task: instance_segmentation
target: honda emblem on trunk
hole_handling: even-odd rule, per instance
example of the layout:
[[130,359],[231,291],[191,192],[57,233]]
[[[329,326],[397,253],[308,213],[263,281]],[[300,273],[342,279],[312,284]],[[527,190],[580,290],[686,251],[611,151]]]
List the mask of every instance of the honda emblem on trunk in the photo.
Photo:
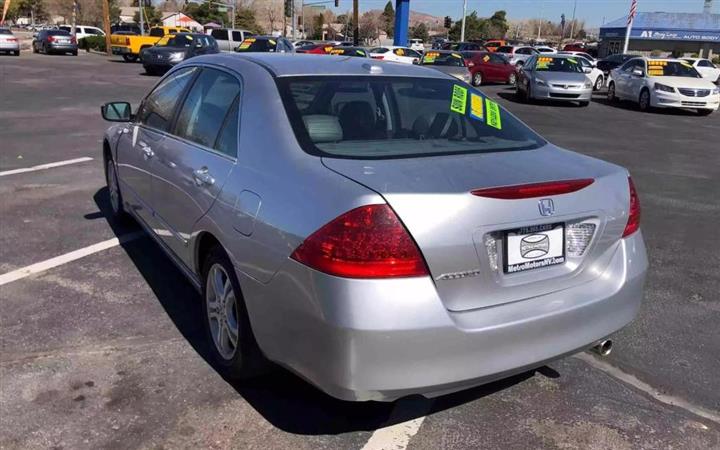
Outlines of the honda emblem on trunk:
[[539,211],[542,216],[550,216],[554,214],[555,210],[554,203],[552,199],[541,199],[538,204]]

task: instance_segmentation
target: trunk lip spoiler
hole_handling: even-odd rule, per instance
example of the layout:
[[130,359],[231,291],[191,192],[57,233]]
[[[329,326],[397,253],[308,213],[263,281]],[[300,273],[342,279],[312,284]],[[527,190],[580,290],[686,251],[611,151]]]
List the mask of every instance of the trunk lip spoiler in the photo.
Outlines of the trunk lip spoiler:
[[584,178],[580,179],[559,180],[543,182],[476,189],[469,192],[473,195],[481,197],[506,200],[515,200],[544,197],[572,193],[583,189],[594,183],[595,178]]

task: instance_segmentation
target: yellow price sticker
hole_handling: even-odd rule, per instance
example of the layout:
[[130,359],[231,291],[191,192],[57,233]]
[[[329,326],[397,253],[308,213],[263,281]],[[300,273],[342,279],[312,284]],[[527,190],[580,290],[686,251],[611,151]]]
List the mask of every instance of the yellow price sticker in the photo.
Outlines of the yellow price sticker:
[[330,54],[335,55],[340,55],[344,54],[345,50],[343,49],[335,49],[331,50]]
[[276,45],[277,42],[275,40],[269,39],[268,42],[272,45]]
[[405,53],[404,49],[401,48],[396,50],[396,55],[400,56],[404,56],[405,54]]
[[461,59],[463,58],[462,55],[455,53],[451,53],[451,56],[457,58]]
[[461,87],[463,86],[454,85],[453,88],[450,110],[457,113],[461,114],[465,114],[466,110],[467,96],[467,88]]
[[502,129],[502,123],[499,105],[495,102],[487,98],[486,99],[487,121],[486,123],[490,126],[500,130]]
[[484,121],[484,117],[483,98],[479,95],[472,93],[471,92],[470,111],[470,117],[471,117],[477,120]]

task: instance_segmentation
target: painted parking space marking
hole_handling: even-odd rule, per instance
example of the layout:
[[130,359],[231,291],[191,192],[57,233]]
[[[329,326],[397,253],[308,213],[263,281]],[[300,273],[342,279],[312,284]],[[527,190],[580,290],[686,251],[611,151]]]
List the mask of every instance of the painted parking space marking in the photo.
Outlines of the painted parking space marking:
[[104,241],[52,258],[0,275],[0,286],[16,281],[37,273],[43,272],[48,270],[99,252],[134,240],[142,236],[144,232],[138,231]]
[[407,398],[398,400],[390,416],[389,423],[397,422],[397,418],[404,417],[416,417],[415,418],[381,428],[375,430],[370,438],[361,450],[406,450],[412,437],[416,435],[425,419],[425,415],[430,411],[432,404],[432,400],[424,398],[420,399]]
[[50,163],[33,166],[31,167],[14,169],[0,172],[0,176],[5,176],[48,169],[58,167],[74,164],[85,162],[94,160],[90,157],[82,157],[73,159]]

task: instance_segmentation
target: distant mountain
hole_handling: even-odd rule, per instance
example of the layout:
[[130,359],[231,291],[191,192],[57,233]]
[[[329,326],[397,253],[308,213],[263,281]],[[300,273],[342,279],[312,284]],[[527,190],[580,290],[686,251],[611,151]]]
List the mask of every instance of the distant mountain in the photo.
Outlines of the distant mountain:
[[[435,16],[430,14],[425,13],[411,10],[410,12],[409,23],[410,26],[415,26],[420,23],[423,23],[431,29],[440,27],[441,29],[444,24],[444,17]],[[366,11],[375,14],[381,14],[383,10],[376,9]]]

